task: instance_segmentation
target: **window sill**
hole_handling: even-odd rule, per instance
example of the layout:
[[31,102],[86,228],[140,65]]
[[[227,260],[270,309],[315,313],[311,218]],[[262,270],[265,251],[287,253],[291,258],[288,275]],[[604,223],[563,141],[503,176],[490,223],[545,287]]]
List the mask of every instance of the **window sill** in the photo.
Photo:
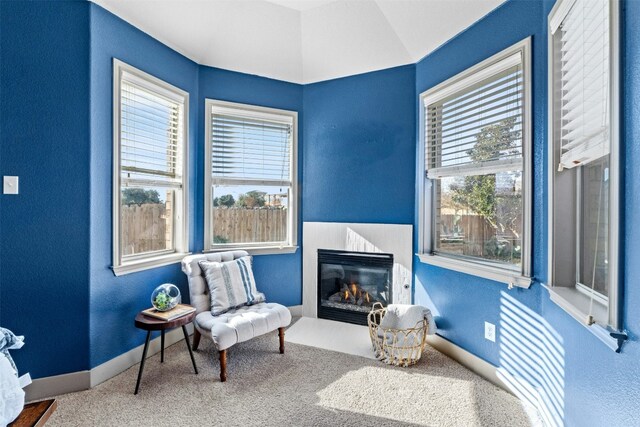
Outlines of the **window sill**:
[[186,252],[184,253],[171,253],[171,254],[145,258],[133,261],[127,262],[117,266],[111,266],[115,276],[119,276],[142,271],[172,264],[179,262],[186,256],[190,254],[190,252]]
[[507,284],[510,287],[514,286],[524,288],[529,288],[533,279],[521,275],[517,272],[490,266],[447,257],[438,255],[424,254],[417,254],[421,262],[459,272]]
[[232,246],[225,247],[216,247],[216,248],[203,251],[203,253],[210,253],[228,251],[239,250],[243,250],[247,252],[251,255],[261,255],[284,254],[289,254],[294,253],[298,250],[298,246],[276,246],[254,247]]
[[[573,287],[561,287],[557,286],[548,288],[551,300],[585,327],[605,344],[613,350],[619,353],[621,344],[616,338],[612,337],[609,330],[598,323],[589,324],[590,320],[589,314],[590,298]],[[608,317],[607,312],[607,307],[594,299],[592,313],[595,320],[606,325]]]

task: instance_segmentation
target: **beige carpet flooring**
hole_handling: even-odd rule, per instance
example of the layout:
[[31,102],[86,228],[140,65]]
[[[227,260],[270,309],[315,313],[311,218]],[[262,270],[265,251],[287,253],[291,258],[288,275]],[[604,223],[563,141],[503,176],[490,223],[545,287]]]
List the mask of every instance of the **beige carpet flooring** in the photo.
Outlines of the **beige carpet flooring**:
[[139,364],[121,374],[90,390],[58,396],[58,408],[46,426],[351,426],[527,426],[532,424],[519,400],[471,372],[447,357],[429,348],[420,363],[410,368],[391,367],[377,361],[347,354],[289,343],[284,355],[279,355],[277,334],[273,333],[233,347],[228,352],[228,382],[219,383],[217,354],[209,340],[203,339],[199,351],[195,353],[200,375],[194,375],[184,342],[179,342],[165,350],[165,363],[161,364],[159,353],[147,360],[139,395],[133,395]]

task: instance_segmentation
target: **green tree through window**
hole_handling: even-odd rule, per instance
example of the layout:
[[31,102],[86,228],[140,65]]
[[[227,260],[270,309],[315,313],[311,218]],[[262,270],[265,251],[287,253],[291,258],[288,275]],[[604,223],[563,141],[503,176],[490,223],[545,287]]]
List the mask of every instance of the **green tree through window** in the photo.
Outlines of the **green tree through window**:
[[160,199],[160,194],[155,190],[146,190],[139,188],[126,188],[122,190],[121,197],[121,201],[122,205],[135,205],[150,204],[159,204],[163,202]]
[[224,206],[226,207],[230,207],[234,206],[236,202],[234,198],[231,194],[227,194],[222,196],[214,198],[213,202],[213,206],[216,207],[220,207]]
[[[463,206],[474,213],[483,217],[497,233],[511,232],[519,242],[521,235],[522,207],[522,194],[514,188],[521,177],[521,171],[512,171],[500,175],[501,182],[497,182],[497,174],[467,176],[450,186],[451,202],[456,206]],[[476,142],[473,148],[467,151],[469,158],[474,162],[480,163],[501,158],[510,157],[519,155],[519,142],[521,135],[520,130],[514,130],[515,124],[515,118],[511,118],[483,128],[476,138]],[[505,248],[501,247],[498,239],[494,237],[486,243],[485,248],[497,258],[509,257],[513,249],[513,255],[519,257],[519,248]]]
[[263,207],[266,203],[265,198],[266,192],[257,191],[253,190],[239,196],[236,206],[240,207],[249,208]]

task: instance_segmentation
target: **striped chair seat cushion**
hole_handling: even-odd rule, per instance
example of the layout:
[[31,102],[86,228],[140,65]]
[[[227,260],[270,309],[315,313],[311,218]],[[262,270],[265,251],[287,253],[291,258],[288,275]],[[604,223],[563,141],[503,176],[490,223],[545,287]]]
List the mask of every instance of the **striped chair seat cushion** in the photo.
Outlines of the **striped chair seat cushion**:
[[211,315],[216,316],[238,307],[255,304],[265,301],[265,296],[257,290],[252,270],[251,257],[245,256],[232,261],[220,262],[200,261],[199,264],[204,273],[209,288],[211,303]]

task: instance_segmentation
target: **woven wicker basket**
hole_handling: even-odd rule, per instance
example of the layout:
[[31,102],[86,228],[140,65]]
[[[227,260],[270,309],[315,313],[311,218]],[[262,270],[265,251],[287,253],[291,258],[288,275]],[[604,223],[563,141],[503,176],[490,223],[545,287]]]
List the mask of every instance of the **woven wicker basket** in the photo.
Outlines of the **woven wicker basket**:
[[414,364],[420,360],[426,344],[426,337],[428,330],[428,322],[424,319],[416,324],[413,328],[407,329],[384,329],[379,326],[387,310],[381,303],[378,302],[373,305],[372,309],[368,315],[368,323],[370,336],[375,354],[378,359],[388,364],[406,367]]

